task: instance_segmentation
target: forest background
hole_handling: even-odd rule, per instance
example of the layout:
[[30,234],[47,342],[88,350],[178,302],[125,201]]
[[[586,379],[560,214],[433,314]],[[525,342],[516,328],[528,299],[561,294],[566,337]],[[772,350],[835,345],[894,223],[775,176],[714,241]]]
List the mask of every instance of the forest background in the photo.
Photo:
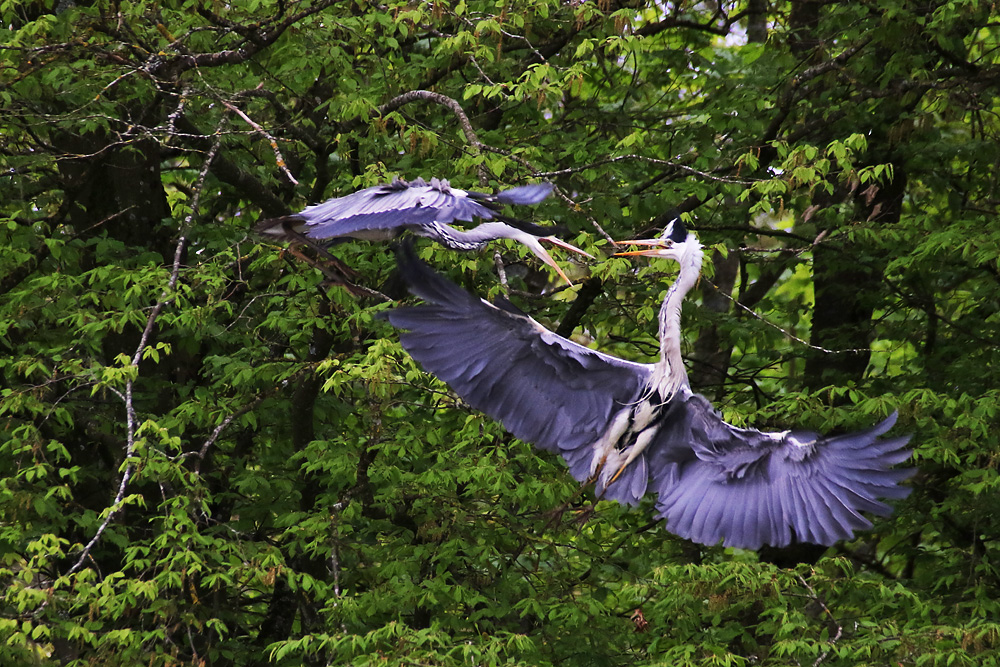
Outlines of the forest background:
[[[995,664],[1000,636],[1000,518],[997,407],[1000,378],[999,18],[996,4],[971,0],[661,2],[641,0],[403,0],[2,2],[0,50],[0,663],[6,665],[976,665]],[[656,355],[656,309],[674,268],[668,263],[608,259],[616,240],[653,235],[678,212],[709,248],[705,276],[685,304],[684,351],[693,382],[734,424],[833,432],[866,427],[896,409],[915,450],[913,493],[873,529],[835,547],[745,551],[695,545],[669,534],[647,504],[629,511],[580,489],[559,460],[515,440],[415,366],[378,313],[404,298],[388,244],[343,243],[332,250],[374,294],[353,296],[289,252],[252,234],[253,222],[395,177],[447,177],[458,187],[486,190],[551,180],[558,191],[529,216],[562,225],[595,261],[561,260],[577,283],[567,289],[517,245],[463,255],[420,241],[421,256],[476,293],[510,298],[546,325],[619,356],[648,361]]]

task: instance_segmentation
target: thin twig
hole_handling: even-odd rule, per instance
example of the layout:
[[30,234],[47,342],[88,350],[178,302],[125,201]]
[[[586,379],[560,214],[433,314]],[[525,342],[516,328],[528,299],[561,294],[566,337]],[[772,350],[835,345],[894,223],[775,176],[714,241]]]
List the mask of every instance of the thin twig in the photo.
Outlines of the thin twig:
[[[757,320],[778,331],[788,338],[808,348],[827,354],[838,354],[863,353],[870,352],[870,348],[849,348],[837,350],[833,350],[820,346],[815,345],[804,340],[761,316],[728,293],[719,290],[713,283],[712,287],[725,298]],[[790,252],[799,255],[823,242],[828,233],[824,229],[811,243],[810,248],[806,248],[794,250],[772,250],[768,252]],[[758,249],[746,248],[740,248],[741,251],[751,250],[755,252],[762,252]],[[759,230],[750,230],[754,233],[759,233]]]
[[828,354],[840,354],[870,352],[869,348],[850,348],[837,350],[833,350],[807,342],[799,337],[766,319],[725,292],[719,291],[720,294],[741,309],[766,325],[780,332],[788,338],[804,346],[814,350]]
[[260,125],[254,121],[246,114],[242,110],[226,101],[220,100],[223,105],[238,115],[243,120],[268,140],[274,153],[277,166],[283,171],[290,182],[295,185],[300,185],[291,173],[274,137],[270,134]]
[[[513,160],[530,171],[533,176],[542,177],[559,174],[563,172],[541,172],[527,160],[506,149],[491,146],[479,140],[466,113],[456,100],[441,94],[424,90],[413,90],[398,96],[377,108],[379,113],[383,115],[417,99],[434,102],[451,110],[457,118],[467,140],[477,152],[489,152],[503,155]],[[615,244],[614,240],[603,228],[592,215],[585,214],[587,219],[598,233],[610,243]],[[557,189],[557,195],[577,211],[581,209],[574,201]],[[485,185],[488,179],[483,165],[480,165],[479,180]],[[620,160],[629,157],[644,159],[640,156],[623,156]],[[678,166],[660,159],[660,163]],[[690,172],[701,173],[688,168]]]
[[480,75],[488,84],[492,85],[496,85],[483,70],[479,64],[476,60],[475,57],[470,55],[469,58],[470,63],[476,68]]
[[[599,166],[627,160],[635,160],[669,167],[698,176],[710,181],[725,183],[731,183],[743,185],[751,185],[755,181],[748,179],[740,179],[714,175],[674,161],[655,158],[634,154],[629,154],[603,159],[583,165],[549,172],[538,172],[533,175],[544,178],[571,174],[587,170]],[[731,169],[727,167],[719,170],[724,172]]]
[[210,448],[217,440],[223,431],[233,420],[255,408],[264,400],[265,396],[260,396],[255,399],[226,417],[213,431],[209,437],[203,444],[199,451],[195,454],[197,461],[194,467],[195,474],[199,474],[203,462]]
[[817,594],[810,584],[799,574],[795,574],[801,584],[808,591],[812,601],[819,605],[821,609],[828,617],[831,623],[835,625],[837,629],[833,637],[828,640],[829,647],[813,662],[813,667],[818,667],[831,652],[835,643],[841,638],[843,629],[842,625],[838,623],[834,616],[823,600]]
[[[197,179],[190,213],[186,216],[180,227],[180,233],[175,249],[170,279],[149,315],[138,345],[131,361],[132,366],[138,368],[143,354],[158,318],[164,307],[174,301],[174,297],[168,296],[173,293],[179,278],[182,257],[187,244],[186,233],[198,208],[200,198],[209,168],[221,144],[222,134],[217,132],[217,138],[207,156]],[[75,563],[65,574],[69,575],[79,570],[113,519],[121,510],[128,484],[135,470],[135,463],[130,460],[134,454],[136,443],[136,425],[137,419],[133,396],[134,383],[131,377],[126,382],[124,394],[119,394],[124,401],[126,410],[126,447],[124,459],[127,462],[114,500],[107,510],[107,514],[90,541],[86,544]]]
[[509,296],[509,287],[506,273],[501,254],[499,250],[494,250],[494,261],[497,271],[501,286],[505,296]]
[[582,212],[586,218],[598,233],[614,247],[618,247],[618,243],[611,237],[591,214],[583,211],[583,207],[563,192],[560,188],[555,188],[555,194],[565,202],[573,209]]

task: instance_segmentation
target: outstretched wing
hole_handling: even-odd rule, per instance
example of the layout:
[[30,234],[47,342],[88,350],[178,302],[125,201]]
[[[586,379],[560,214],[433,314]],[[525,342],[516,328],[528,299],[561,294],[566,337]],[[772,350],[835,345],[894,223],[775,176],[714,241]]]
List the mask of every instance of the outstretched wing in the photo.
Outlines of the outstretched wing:
[[[277,220],[286,222],[293,220],[293,229],[312,239],[321,240],[339,237],[370,236],[376,232],[388,232],[412,226],[417,227],[434,222],[449,224],[456,221],[490,220],[497,216],[497,204],[534,204],[545,198],[553,190],[550,184],[527,185],[490,195],[451,188],[447,180],[432,179],[429,183],[419,178],[409,182],[400,179],[307,207],[298,214]],[[281,225],[267,225],[267,221],[258,226],[258,232],[280,236]]]
[[387,317],[393,325],[406,331],[400,336],[403,347],[426,370],[440,378],[473,407],[500,421],[510,433],[545,450],[557,452],[566,460],[575,479],[582,481],[590,476],[594,441],[607,430],[612,414],[636,398],[649,375],[650,367],[602,354],[552,333],[505,301],[494,305],[470,294],[438,274],[416,258],[409,244],[404,243],[399,254],[399,270],[413,293],[425,300],[426,304],[389,310]]
[[469,191],[468,195],[472,198],[504,204],[517,205],[534,205],[539,203],[549,196],[554,189],[554,185],[550,183],[540,183],[521,186],[498,192],[493,195]]
[[860,512],[888,515],[892,509],[880,499],[903,499],[911,490],[898,484],[914,474],[914,469],[892,469],[912,454],[905,448],[910,436],[879,439],[896,421],[896,413],[869,430],[833,437],[803,432],[765,433],[750,429],[739,429],[725,422],[703,397],[692,394],[675,406],[684,408],[654,440],[649,455],[653,489],[658,493],[657,508],[671,532],[710,546],[723,540],[726,546],[758,550],[763,545],[784,546],[794,541],[830,545],[872,525]]

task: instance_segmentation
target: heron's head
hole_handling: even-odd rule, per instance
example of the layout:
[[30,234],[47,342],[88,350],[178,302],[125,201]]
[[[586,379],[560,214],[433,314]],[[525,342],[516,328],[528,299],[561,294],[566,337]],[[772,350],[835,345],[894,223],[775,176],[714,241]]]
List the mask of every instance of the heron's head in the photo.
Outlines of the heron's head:
[[672,259],[682,264],[684,257],[693,251],[700,252],[701,246],[693,234],[689,234],[679,217],[675,217],[668,224],[661,236],[655,239],[631,240],[620,242],[626,245],[646,246],[646,249],[620,252],[615,253],[615,256],[648,256]]

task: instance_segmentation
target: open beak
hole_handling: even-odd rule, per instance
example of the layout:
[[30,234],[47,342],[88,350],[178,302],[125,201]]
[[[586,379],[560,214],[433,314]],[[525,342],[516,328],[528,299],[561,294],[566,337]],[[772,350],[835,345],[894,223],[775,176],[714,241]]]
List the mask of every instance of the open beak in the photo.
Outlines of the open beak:
[[546,241],[560,247],[583,255],[592,259],[593,256],[582,250],[553,236],[540,237],[533,243],[525,241],[525,245],[538,257],[547,265],[553,269],[567,285],[574,285],[550,255],[538,241]]
[[554,270],[567,285],[574,285],[554,260],[551,256],[538,241],[545,240],[565,249],[574,251],[592,258],[592,256],[580,249],[552,236],[546,237],[535,237],[525,234],[523,238],[517,239],[546,264]]
[[554,245],[579,254],[591,259],[595,259],[594,256],[554,236],[548,236],[546,237],[540,237],[540,240],[546,241],[551,243]]
[[612,256],[660,256],[663,252],[668,250],[672,247],[673,243],[668,241],[666,242],[659,239],[641,239],[639,240],[631,240],[619,242],[619,245],[629,245],[648,246],[648,249],[617,252]]
[[566,284],[572,286],[572,282],[554,260],[551,256],[539,243],[528,246],[530,250],[546,264],[556,271],[556,272]]

